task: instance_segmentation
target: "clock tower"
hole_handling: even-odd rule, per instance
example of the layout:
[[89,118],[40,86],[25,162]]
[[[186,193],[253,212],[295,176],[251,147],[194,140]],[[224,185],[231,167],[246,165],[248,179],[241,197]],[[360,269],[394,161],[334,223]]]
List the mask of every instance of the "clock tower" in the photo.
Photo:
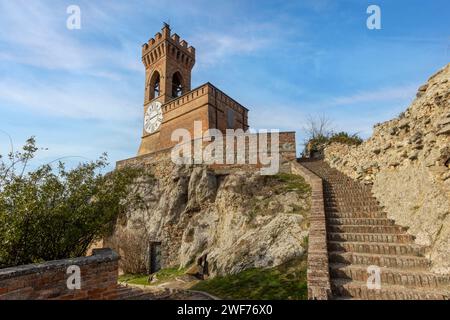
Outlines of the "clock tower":
[[159,101],[163,104],[174,98],[176,98],[191,90],[191,71],[195,63],[195,49],[184,40],[180,41],[180,37],[176,34],[171,35],[171,30],[169,25],[165,23],[162,30],[155,35],[155,37],[150,39],[148,43],[144,44],[142,50],[142,60],[145,67],[145,76],[146,74],[144,105],[146,105],[150,102],[155,100]]
[[191,72],[195,62],[195,48],[190,46],[175,33],[171,34],[170,26],[164,22],[163,29],[142,46],[142,60],[145,70],[144,113],[143,133],[138,155],[144,155],[169,149],[178,143],[170,138],[174,129],[183,128],[190,132],[194,132],[194,121],[201,121],[203,131],[214,128],[224,131],[229,128],[248,130],[247,117],[247,109],[211,84],[207,83],[193,89],[191,87]]

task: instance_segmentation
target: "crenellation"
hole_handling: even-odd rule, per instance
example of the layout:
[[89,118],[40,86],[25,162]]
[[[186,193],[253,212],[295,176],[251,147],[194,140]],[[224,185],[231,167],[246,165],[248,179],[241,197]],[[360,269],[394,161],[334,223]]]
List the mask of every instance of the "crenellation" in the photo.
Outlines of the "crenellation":
[[179,44],[180,40],[180,38],[178,34],[174,33],[171,37],[171,39],[176,43],[174,44]]
[[[143,128],[142,141],[138,153],[144,154],[173,146],[174,144],[170,137],[172,131],[177,128],[186,128],[190,131],[194,121],[202,121],[205,128],[215,128],[224,131],[228,128],[240,128],[245,130],[249,128],[246,115],[247,109],[209,83],[203,85],[191,91],[191,71],[195,63],[195,49],[186,40],[182,39],[175,33],[171,34],[169,25],[165,24],[160,33],[156,34],[155,38],[143,46],[143,62],[147,71],[146,85],[144,99],[144,113],[146,112],[150,104],[156,101],[161,102],[162,119],[158,129],[149,133]],[[234,110],[234,124],[229,125],[227,121],[227,110]],[[218,114],[214,118],[213,114]]]
[[181,40],[180,45],[185,48],[188,48],[188,44],[185,40]]

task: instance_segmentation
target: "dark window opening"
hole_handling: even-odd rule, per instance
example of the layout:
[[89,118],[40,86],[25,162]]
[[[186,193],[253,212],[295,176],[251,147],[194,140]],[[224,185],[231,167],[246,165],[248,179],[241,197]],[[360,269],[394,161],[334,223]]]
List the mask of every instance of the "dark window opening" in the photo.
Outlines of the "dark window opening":
[[180,74],[181,73],[177,72],[173,75],[172,80],[172,97],[177,98],[175,97],[179,97],[182,95],[183,91],[182,79]]
[[227,127],[230,128],[234,129],[234,110],[230,109],[228,109],[227,112]]
[[150,82],[150,100],[159,97],[160,93],[160,77],[158,72],[155,72],[152,77],[151,81]]

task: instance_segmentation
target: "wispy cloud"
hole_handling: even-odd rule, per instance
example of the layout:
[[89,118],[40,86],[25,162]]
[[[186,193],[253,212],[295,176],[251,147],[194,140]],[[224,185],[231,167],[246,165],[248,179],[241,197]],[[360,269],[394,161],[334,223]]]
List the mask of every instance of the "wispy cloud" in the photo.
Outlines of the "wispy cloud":
[[[66,7],[60,3],[53,6],[48,6],[48,2],[36,1],[0,1],[0,9],[2,16],[0,26],[2,33],[0,40],[0,57],[5,60],[26,65],[54,70],[62,70],[116,79],[120,77],[120,73],[114,74],[117,70],[112,69],[117,68],[127,71],[140,71],[141,67],[138,59],[133,56],[134,52],[130,44],[124,41],[118,41],[115,46],[105,46],[83,40],[84,32],[93,32],[92,28],[88,31],[81,30],[69,31],[65,23],[67,18]],[[107,15],[103,10],[103,15],[99,15],[98,19],[106,19]],[[13,53],[8,50],[10,47],[15,49]],[[99,10],[92,6],[91,10]]]
[[199,64],[203,66],[210,66],[223,63],[225,59],[229,59],[237,55],[246,55],[251,54],[262,48],[270,43],[270,40],[266,38],[250,37],[247,35],[234,35],[223,33],[212,33],[202,34],[201,38],[193,39],[193,43],[200,49],[198,58]]
[[391,88],[384,88],[365,91],[361,91],[356,93],[345,96],[332,97],[323,102],[318,104],[324,107],[333,107],[360,104],[367,102],[393,101],[413,99],[414,95],[417,90],[417,84],[412,85],[408,85]]
[[19,107],[40,114],[45,114],[57,117],[89,119],[112,120],[118,120],[122,121],[135,119],[140,116],[140,110],[138,101],[125,97],[121,97],[115,94],[113,95],[101,88],[91,88],[84,86],[80,87],[64,83],[60,84],[41,84],[37,82],[19,82],[12,80],[2,80],[0,83],[0,102],[4,105],[13,105],[16,110]]
[[[392,116],[381,111],[381,107],[378,117],[367,118],[367,112],[373,109],[373,103],[378,103],[384,106],[394,106],[392,105],[406,106],[414,97],[418,85],[408,85],[391,88],[381,88],[374,90],[363,91],[343,96],[329,97],[327,99],[314,102],[291,104],[265,104],[257,108],[256,112],[250,112],[252,123],[255,128],[280,128],[286,130],[297,130],[305,127],[309,115],[315,115],[328,114],[335,126],[334,130],[341,131],[361,132],[365,137],[371,133],[373,125],[378,122],[387,120],[386,116]],[[348,107],[353,110],[351,116],[338,119],[334,119],[330,112],[337,114],[340,107]]]

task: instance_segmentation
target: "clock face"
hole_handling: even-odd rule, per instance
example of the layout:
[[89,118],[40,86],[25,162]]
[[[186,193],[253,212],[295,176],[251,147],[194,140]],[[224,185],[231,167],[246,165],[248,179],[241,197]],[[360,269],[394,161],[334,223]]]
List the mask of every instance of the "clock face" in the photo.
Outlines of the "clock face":
[[158,130],[163,120],[163,116],[161,106],[161,102],[157,101],[153,101],[149,106],[145,114],[144,121],[144,130],[149,134],[153,133]]

